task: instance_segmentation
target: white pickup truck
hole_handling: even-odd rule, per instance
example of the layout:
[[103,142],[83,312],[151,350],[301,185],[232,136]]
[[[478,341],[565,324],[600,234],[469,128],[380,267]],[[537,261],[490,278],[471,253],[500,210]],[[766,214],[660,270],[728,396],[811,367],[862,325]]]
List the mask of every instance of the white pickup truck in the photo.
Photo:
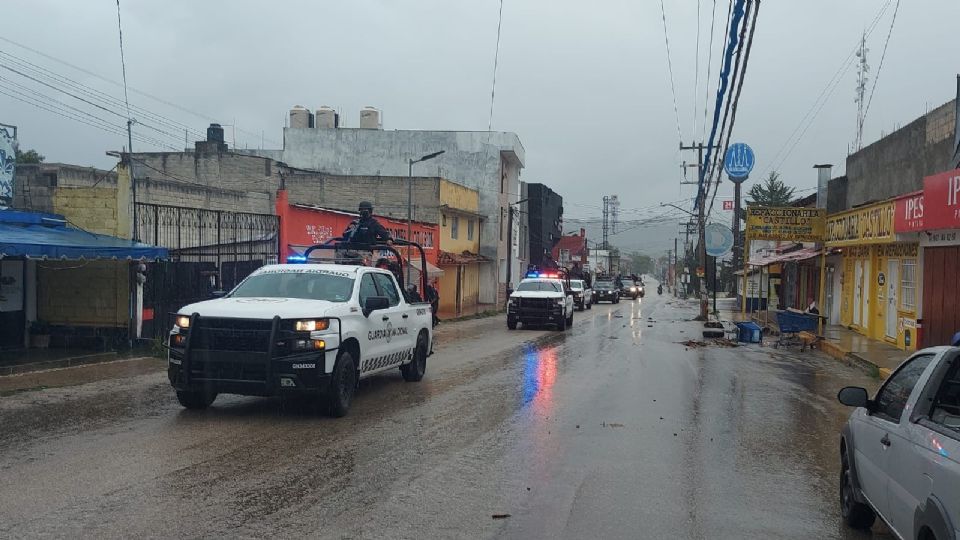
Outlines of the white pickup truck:
[[510,296],[508,300],[507,325],[509,330],[516,330],[518,323],[529,325],[554,325],[557,330],[564,331],[573,326],[574,309],[573,290],[569,288],[568,281],[551,274],[547,277],[529,277],[521,281],[516,290]]
[[192,409],[206,409],[220,393],[261,396],[308,394],[323,398],[332,416],[344,416],[351,404],[359,380],[398,367],[406,381],[420,381],[425,373],[427,356],[432,349],[431,309],[429,303],[407,303],[391,271],[365,266],[333,264],[282,264],[265,266],[254,272],[224,297],[184,306],[177,315],[169,337],[168,376],[182,406]]

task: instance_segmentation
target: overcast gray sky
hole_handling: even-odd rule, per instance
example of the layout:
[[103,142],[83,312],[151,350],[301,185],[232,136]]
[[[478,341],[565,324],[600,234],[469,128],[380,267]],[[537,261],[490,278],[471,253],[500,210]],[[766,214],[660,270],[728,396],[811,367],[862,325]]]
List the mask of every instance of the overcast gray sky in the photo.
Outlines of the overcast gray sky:
[[[383,109],[385,129],[483,130],[487,128],[499,1],[491,0],[196,1],[192,0],[122,0],[128,85],[238,128],[238,145],[259,146],[262,131],[269,147],[278,147],[287,110],[293,105],[341,107],[347,126],[357,126],[360,108],[368,104]],[[633,210],[694,196],[692,186],[681,190],[676,126],[659,0],[505,0],[493,127],[518,133],[527,151],[525,181],[546,183],[565,198],[568,218],[597,218],[602,194],[620,194],[623,220],[650,214]],[[814,163],[843,164],[856,124],[855,69],[848,70],[796,146],[787,140],[887,0],[765,0],[762,5],[733,138],[753,145],[758,157],[755,178],[775,164],[788,184],[807,189],[815,185]],[[901,3],[865,128],[868,143],[953,97],[960,64],[957,41],[960,4],[957,0],[915,0]],[[2,36],[115,81],[121,80],[115,0],[4,0]],[[704,108],[709,81],[711,120],[727,1],[665,0],[682,138],[686,143],[702,137]],[[93,128],[0,95],[0,122],[19,125],[21,147],[35,148],[51,160],[110,168],[114,162],[103,153],[124,146],[126,137]],[[122,89],[2,41],[0,50],[121,98]],[[207,120],[131,92],[131,102],[200,131]],[[891,3],[868,41],[872,86],[896,2]],[[123,120],[1,69],[0,75],[121,125]],[[164,127],[180,139],[138,128],[138,132],[182,146],[183,128]],[[695,88],[698,4],[701,10],[699,86]],[[716,4],[715,43],[709,44],[711,13]],[[792,149],[787,159],[770,162],[782,148]],[[707,82],[708,54],[713,54],[712,72]],[[137,151],[152,149],[149,144],[135,143]],[[9,91],[10,83],[0,80],[0,91]],[[719,197],[733,193],[725,185]]]

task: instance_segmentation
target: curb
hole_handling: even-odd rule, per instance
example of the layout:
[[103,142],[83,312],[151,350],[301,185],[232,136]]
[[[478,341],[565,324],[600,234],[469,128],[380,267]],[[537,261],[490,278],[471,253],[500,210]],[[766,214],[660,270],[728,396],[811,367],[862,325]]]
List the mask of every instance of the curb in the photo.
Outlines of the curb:
[[821,340],[817,345],[820,349],[829,356],[837,360],[855,364],[871,373],[876,374],[883,380],[891,375],[892,369],[881,367],[868,359],[852,351],[848,351],[833,343],[827,340]]
[[0,366],[0,376],[8,376],[47,370],[79,366],[99,363],[110,362],[120,359],[116,352],[103,352],[55,360],[22,364],[9,366]]

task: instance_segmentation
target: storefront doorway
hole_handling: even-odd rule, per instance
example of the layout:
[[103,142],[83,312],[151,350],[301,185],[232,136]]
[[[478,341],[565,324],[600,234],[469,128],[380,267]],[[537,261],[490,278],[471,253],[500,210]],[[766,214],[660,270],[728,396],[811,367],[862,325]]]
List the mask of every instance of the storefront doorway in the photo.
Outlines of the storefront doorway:
[[886,299],[885,326],[885,334],[887,338],[896,340],[898,335],[898,290],[900,262],[899,259],[888,259],[887,263],[886,284],[885,284],[887,292]]
[[864,326],[862,314],[866,311],[863,308],[865,303],[863,302],[864,296],[864,265],[865,261],[861,260],[857,260],[855,264],[854,298],[853,305],[853,324],[860,327]]
[[25,345],[25,265],[23,260],[2,260],[0,264],[0,349],[21,348]]

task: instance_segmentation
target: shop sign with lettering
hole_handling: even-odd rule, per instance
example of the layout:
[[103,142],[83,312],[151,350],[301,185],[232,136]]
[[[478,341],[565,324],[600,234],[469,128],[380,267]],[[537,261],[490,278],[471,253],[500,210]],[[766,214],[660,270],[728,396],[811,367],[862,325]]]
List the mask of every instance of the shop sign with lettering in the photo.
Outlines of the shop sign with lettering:
[[894,220],[895,204],[893,200],[843,212],[829,216],[826,225],[826,245],[831,246],[846,246],[867,243],[888,243],[894,241]]
[[895,200],[896,206],[894,224],[894,231],[897,233],[903,233],[920,231],[925,230],[924,211],[924,193],[921,191],[901,196]]
[[940,230],[930,231],[929,233],[920,235],[921,245],[925,247],[951,246],[960,245],[960,229],[952,229],[948,230]]
[[951,229],[960,228],[960,168],[924,178],[924,222],[925,230]]
[[823,241],[825,217],[825,210],[812,208],[748,206],[747,213],[746,236],[752,240],[771,240],[805,242],[818,242]]

